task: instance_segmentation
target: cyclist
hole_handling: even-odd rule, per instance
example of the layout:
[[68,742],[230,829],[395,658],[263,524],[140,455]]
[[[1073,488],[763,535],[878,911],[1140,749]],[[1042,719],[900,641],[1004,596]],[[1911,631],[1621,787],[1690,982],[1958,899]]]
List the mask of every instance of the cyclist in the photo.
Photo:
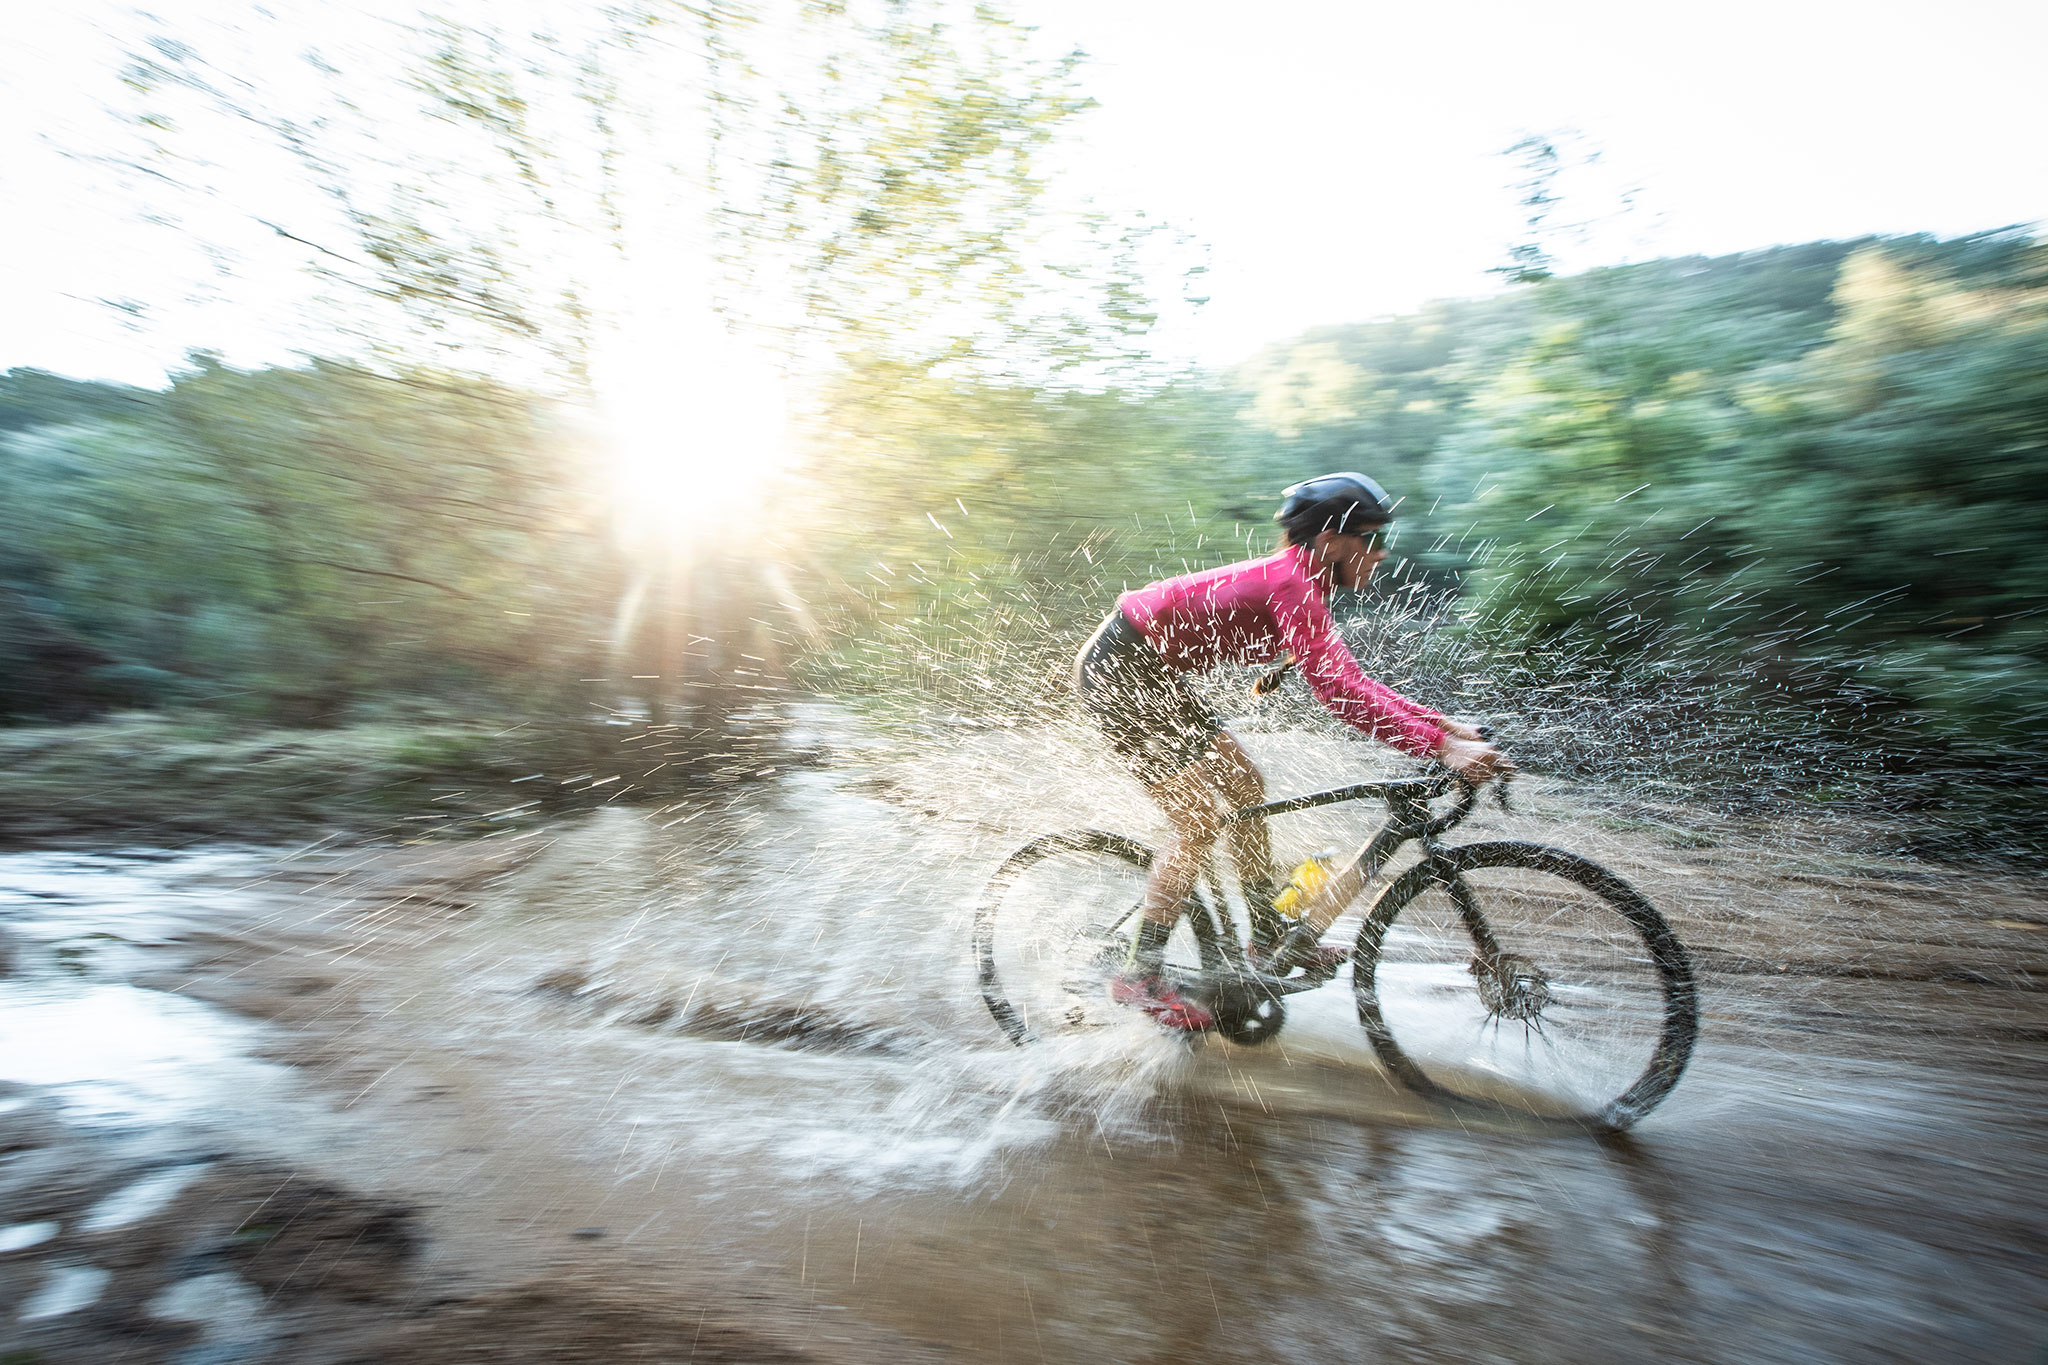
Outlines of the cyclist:
[[[1153,583],[1125,594],[1080,652],[1073,677],[1083,705],[1168,818],[1171,832],[1148,877],[1143,910],[1129,960],[1110,986],[1114,1000],[1141,1009],[1169,1028],[1193,1031],[1215,1026],[1212,1012],[1164,979],[1165,943],[1231,808],[1263,802],[1264,779],[1242,746],[1197,699],[1182,677],[1229,663],[1258,663],[1290,655],[1318,699],[1343,721],[1414,756],[1435,759],[1476,783],[1511,770],[1511,763],[1471,727],[1418,704],[1365,676],[1336,629],[1326,602],[1332,589],[1362,589],[1386,556],[1385,537],[1395,509],[1383,488],[1363,474],[1344,472],[1317,477],[1282,490],[1280,545],[1274,555]],[[1344,954],[1316,944],[1321,928],[1311,915],[1288,922],[1273,909],[1276,880],[1263,821],[1229,826],[1229,851],[1250,901],[1253,964],[1280,975],[1299,967],[1334,971]]]

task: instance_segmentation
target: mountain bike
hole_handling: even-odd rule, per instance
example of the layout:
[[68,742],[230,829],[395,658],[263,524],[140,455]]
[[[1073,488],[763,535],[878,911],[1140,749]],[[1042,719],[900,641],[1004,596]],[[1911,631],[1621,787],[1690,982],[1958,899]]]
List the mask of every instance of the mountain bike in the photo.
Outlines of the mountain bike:
[[[1419,844],[1420,860],[1390,877],[1369,906],[1347,957],[1358,1019],[1383,1066],[1403,1085],[1459,1113],[1520,1118],[1593,1131],[1625,1130],[1670,1094],[1689,1060],[1698,1032],[1697,989],[1689,955],[1656,909],[1621,877],[1584,857],[1535,843],[1509,840],[1447,845],[1439,837],[1472,814],[1480,789],[1446,774],[1349,785],[1238,809],[1229,822],[1267,818],[1350,801],[1383,801],[1388,819],[1333,876],[1347,907],[1409,842]],[[1010,855],[992,877],[976,910],[973,941],[980,992],[999,1028],[1018,1046],[1049,1036],[1110,1026],[1129,1014],[1108,1000],[1107,981],[1123,964],[1139,916],[1152,850],[1119,834],[1085,829],[1041,835]],[[1284,1029],[1287,997],[1326,985],[1334,974],[1269,977],[1248,963],[1235,913],[1245,901],[1220,853],[1203,872],[1169,943],[1168,972],[1180,988],[1211,1004],[1222,1038],[1246,1046],[1268,1043]],[[1430,804],[1451,793],[1447,810]]]

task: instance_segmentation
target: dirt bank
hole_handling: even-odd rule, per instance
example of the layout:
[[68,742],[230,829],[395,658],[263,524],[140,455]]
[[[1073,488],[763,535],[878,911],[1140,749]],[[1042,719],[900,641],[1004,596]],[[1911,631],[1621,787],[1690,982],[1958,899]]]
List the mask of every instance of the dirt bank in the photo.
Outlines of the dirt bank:
[[704,787],[813,758],[802,717],[818,708],[788,707],[791,718],[736,716],[713,730],[629,723],[625,716],[597,717],[588,722],[528,719],[391,721],[314,729],[269,728],[206,714],[125,713],[83,725],[0,727],[0,849],[131,840],[174,846],[196,840],[302,840],[344,831],[358,838],[474,837],[616,802],[664,804]]

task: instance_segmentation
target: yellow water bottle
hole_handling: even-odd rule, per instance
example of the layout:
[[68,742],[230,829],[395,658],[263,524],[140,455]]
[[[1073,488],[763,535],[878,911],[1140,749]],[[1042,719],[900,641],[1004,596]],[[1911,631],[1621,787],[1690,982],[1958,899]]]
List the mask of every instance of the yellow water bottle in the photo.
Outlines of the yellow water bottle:
[[1311,855],[1293,869],[1287,885],[1275,899],[1274,910],[1290,919],[1300,918],[1302,904],[1328,883],[1331,878],[1336,854],[1331,849]]

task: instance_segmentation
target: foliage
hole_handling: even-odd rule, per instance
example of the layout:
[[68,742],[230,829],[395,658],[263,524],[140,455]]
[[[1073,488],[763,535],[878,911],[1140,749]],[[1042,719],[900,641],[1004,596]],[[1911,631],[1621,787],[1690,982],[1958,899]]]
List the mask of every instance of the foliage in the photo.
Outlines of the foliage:
[[1316,465],[1385,468],[1408,500],[1399,548],[1414,557],[1406,580],[1452,594],[1473,698],[1582,746],[1604,729],[1605,771],[1640,753],[1688,784],[1717,780],[1770,792],[1826,781],[1933,810],[1964,844],[1981,837],[1984,799],[2010,806],[2043,769],[2048,667],[2041,617],[2048,587],[2032,547],[2048,486],[2048,297],[2042,247],[2022,235],[1996,234],[1947,242],[1916,238],[1802,246],[1713,261],[1663,261],[1560,278],[1495,303],[1472,306],[1417,364],[1411,341],[1446,315],[1324,330],[1248,368],[1249,412]]
[[652,560],[626,554],[593,487],[588,441],[553,408],[519,392],[421,367],[380,372],[329,362],[247,374],[202,358],[160,395],[7,376],[0,394],[30,414],[0,446],[0,629],[13,715],[70,714],[134,702],[200,702],[273,719],[333,720],[408,701],[556,718],[616,702],[629,674],[660,674],[647,714],[679,696],[726,716],[789,685],[911,695],[958,710],[1055,708],[1066,658],[1123,586],[1265,549],[1276,487],[1324,468],[1367,467],[1404,494],[1399,564],[1357,634],[1370,668],[1440,705],[1519,718],[1518,744],[1552,768],[1782,790],[1856,790],[1927,803],[1968,838],[1971,792],[2012,794],[2039,774],[2048,673],[2044,570],[2031,549],[2048,479],[2048,262],[2026,237],[1819,243],[1715,261],[1664,261],[1550,280],[1499,299],[1435,305],[1416,316],[1312,333],[1225,376],[1090,386],[870,350],[844,359],[794,482]]
[[[875,6],[811,3],[797,6],[796,33],[774,29],[770,41],[802,43],[812,59],[779,81],[781,109],[769,118],[757,103],[739,107],[750,128],[719,127],[720,181],[732,199],[718,217],[731,277],[758,297],[734,303],[782,326],[785,344],[811,368],[830,361],[843,399],[852,376],[934,367],[999,383],[1142,361],[1139,343],[1156,318],[1143,248],[1164,226],[1065,203],[1052,194],[1054,153],[1092,103],[1077,84],[1078,53],[1050,60],[1033,54],[1028,33],[990,4],[924,3]],[[731,154],[749,131],[773,137],[774,154],[751,164]]]
[[1057,680],[1079,639],[1121,591],[1160,575],[1268,548],[1273,533],[1264,489],[1285,476],[1285,466],[1267,463],[1268,444],[1236,417],[1234,395],[1199,382],[1136,390],[1085,390],[977,382],[906,368],[887,381],[874,369],[852,377],[825,424],[833,438],[813,455],[811,494],[791,506],[793,560],[833,615],[823,625],[830,647],[805,663],[807,678],[831,687],[868,691],[904,684],[966,710],[1056,704],[1066,693]]
[[14,584],[19,614],[34,610],[45,632],[74,633],[102,654],[89,667],[123,664],[153,670],[161,690],[288,722],[333,722],[359,703],[389,693],[451,697],[568,696],[580,672],[608,570],[591,524],[600,514],[576,479],[573,447],[528,398],[420,371],[390,378],[331,364],[244,374],[202,357],[132,421],[35,427],[0,446],[0,574]]
[[370,45],[335,42],[275,61],[297,18],[288,6],[219,32],[176,18],[136,35],[128,78],[139,195],[222,199],[230,189],[214,161],[241,171],[232,199],[328,287],[331,331],[391,364],[480,369],[496,378],[604,404],[639,368],[619,351],[651,348],[701,365],[727,331],[773,338],[785,364],[808,380],[854,358],[1035,375],[1132,359],[1151,320],[1146,243],[1161,227],[1049,201],[1050,153],[1089,104],[1074,80],[1077,58],[1039,56],[1026,31],[983,0],[781,0],[689,6],[635,1],[554,15],[538,30],[474,2],[391,16]]
[[[576,537],[568,579],[612,605],[608,626],[579,598],[541,639],[504,638],[510,656],[594,640],[604,656],[560,673],[629,682],[650,715],[729,712],[780,678],[787,654],[819,631],[783,561],[807,562],[798,527],[740,525],[784,486],[761,438],[771,413],[732,414],[726,360],[765,347],[810,404],[827,483],[872,467],[860,434],[897,424],[906,387],[938,405],[917,419],[930,432],[952,395],[974,388],[988,416],[1140,370],[1163,227],[1056,198],[1052,155],[1088,104],[1075,82],[1076,57],[1041,54],[1029,33],[982,0],[783,0],[686,6],[636,1],[555,15],[539,30],[474,3],[397,16],[370,46],[331,41],[279,63],[265,36],[291,32],[291,6],[221,30],[178,16],[135,36],[129,81],[142,194],[234,200],[329,291],[330,348],[392,381],[465,372],[557,400],[596,436],[583,454],[633,472],[650,490],[641,526]],[[400,514],[371,554],[353,554],[373,533],[270,497],[257,513],[273,543],[345,543],[270,579],[397,573],[521,612],[517,532],[479,583],[455,581],[489,546],[473,535],[431,570],[414,564],[419,529]],[[316,710],[355,694],[350,668],[411,690],[448,688],[378,644],[360,613],[347,612],[298,651],[338,681]],[[485,659],[448,604],[449,623],[404,632],[445,661],[524,676],[530,669]],[[212,432],[208,459],[252,460],[240,437]],[[682,505],[717,472],[733,506]],[[822,544],[821,570],[856,552]]]
[[0,434],[37,426],[115,420],[143,415],[155,395],[147,391],[126,386],[77,380],[39,370],[23,368],[0,373]]
[[1468,420],[1444,443],[1430,472],[1452,499],[1431,522],[1427,553],[1468,568],[1478,607],[1546,633],[1577,624],[1635,646],[1677,627],[1702,666],[1741,666],[1777,683],[1851,679],[1912,710],[1942,736],[2026,742],[2048,697],[2038,613],[2046,583],[2030,550],[2048,476],[2048,305],[2033,252],[1986,252],[1972,242],[1951,259],[1867,245],[1843,262],[1824,333],[1814,334],[1811,311],[1725,309],[1709,315],[1631,305],[1622,281],[1601,282],[1599,305],[1631,319],[1620,334],[1569,295],[1556,311],[1575,306],[1473,400]]

